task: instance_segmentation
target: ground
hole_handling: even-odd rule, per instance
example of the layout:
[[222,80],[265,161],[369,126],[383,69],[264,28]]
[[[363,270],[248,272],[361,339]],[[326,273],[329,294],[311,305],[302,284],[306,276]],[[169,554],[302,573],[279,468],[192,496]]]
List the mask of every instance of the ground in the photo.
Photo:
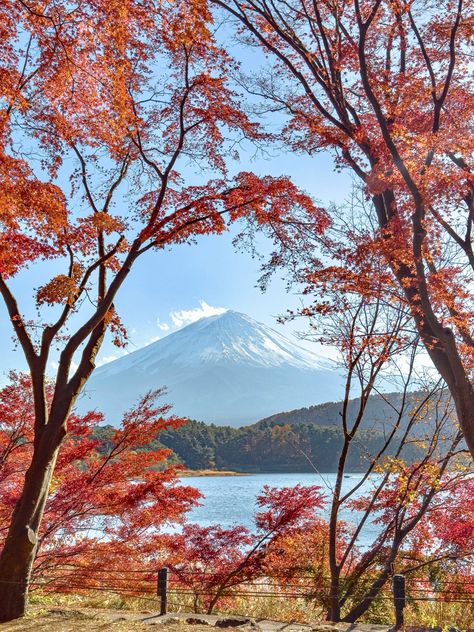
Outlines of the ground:
[[240,632],[349,632],[389,632],[389,626],[340,624],[336,626],[325,624],[306,625],[257,620],[238,617],[230,617],[183,614],[160,617],[156,612],[139,612],[85,608],[81,609],[63,608],[46,608],[32,607],[26,617],[13,622],[0,625],[0,632],[89,632],[102,631],[121,632],[150,631],[150,625],[161,632],[211,632],[210,628]]
[[[26,617],[10,623],[0,624],[1,632],[53,632],[86,632],[111,630],[113,632],[121,632],[150,631],[150,625],[155,617],[152,613],[135,613],[107,610],[102,611],[97,609],[83,609],[79,610],[58,608],[44,609],[33,608]],[[209,632],[208,626],[190,625],[170,622],[169,624],[160,624],[160,632]]]

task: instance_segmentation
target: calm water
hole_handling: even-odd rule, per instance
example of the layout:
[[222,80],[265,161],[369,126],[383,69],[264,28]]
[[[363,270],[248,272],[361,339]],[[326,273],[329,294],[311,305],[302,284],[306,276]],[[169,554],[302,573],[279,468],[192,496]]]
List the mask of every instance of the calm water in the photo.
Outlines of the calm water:
[[[319,485],[329,496],[335,481],[335,474],[297,473],[267,473],[244,476],[226,477],[222,476],[210,477],[191,477],[183,479],[183,482],[199,489],[206,496],[201,502],[201,506],[194,509],[189,516],[190,521],[196,522],[205,527],[216,523],[223,527],[228,527],[238,524],[243,525],[252,530],[253,525],[253,517],[256,511],[255,499],[265,485],[276,487],[286,487],[301,484],[306,486]],[[367,524],[361,534],[358,543],[361,548],[365,548],[376,537],[378,530],[377,525]],[[353,487],[363,475],[351,474],[343,480],[343,494]],[[354,511],[341,511],[341,518],[347,522],[353,522],[356,515]],[[357,493],[362,494],[369,489],[374,480],[372,477],[372,482],[367,480]]]

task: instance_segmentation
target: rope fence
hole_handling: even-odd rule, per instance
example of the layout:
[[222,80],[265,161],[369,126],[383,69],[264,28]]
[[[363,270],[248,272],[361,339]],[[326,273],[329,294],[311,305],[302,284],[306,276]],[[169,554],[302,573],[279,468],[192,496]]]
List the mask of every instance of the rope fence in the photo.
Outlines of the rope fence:
[[[165,567],[159,570],[143,569],[119,569],[66,565],[62,568],[57,568],[49,575],[33,579],[30,583],[32,588],[58,592],[83,591],[106,592],[156,603],[162,616],[168,612],[168,605],[190,608],[199,600],[206,598],[209,603],[215,600],[216,606],[221,599],[244,598],[249,600],[267,598],[329,602],[329,595],[322,592],[315,581],[307,574],[291,574],[291,579],[283,575],[250,579],[201,570],[193,571],[171,571]],[[392,578],[391,588],[387,586],[376,594],[375,599],[393,602],[396,630],[404,626],[404,611],[408,603],[425,602],[468,604],[474,607],[474,577],[449,579],[443,582],[443,587],[439,590],[428,580],[420,580],[396,573]],[[0,581],[0,583],[16,583],[6,580]]]

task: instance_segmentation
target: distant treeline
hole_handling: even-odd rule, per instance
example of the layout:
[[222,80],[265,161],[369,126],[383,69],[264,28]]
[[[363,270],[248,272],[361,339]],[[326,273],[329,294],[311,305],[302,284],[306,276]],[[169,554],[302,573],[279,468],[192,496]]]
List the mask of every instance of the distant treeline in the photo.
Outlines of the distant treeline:
[[[167,431],[160,436],[160,442],[174,452],[182,463],[191,469],[225,469],[243,472],[289,472],[317,470],[327,472],[335,470],[342,441],[340,428],[334,427],[321,427],[313,424],[277,425],[266,426],[256,425],[241,428],[221,427],[191,420],[187,425],[173,431]],[[384,442],[384,434],[379,431],[365,430],[352,446],[347,467],[349,471],[358,471],[364,469],[368,457],[377,452]],[[410,447],[411,454],[405,454],[406,458],[413,459],[416,455],[416,448]]]
[[[326,472],[335,471],[339,451],[342,443],[341,430],[335,426],[320,426],[313,424],[259,424],[238,428],[227,426],[219,426],[191,420],[179,429],[162,432],[154,447],[159,444],[173,450],[171,462],[178,462],[190,469],[206,469],[229,470],[248,473],[267,472],[302,472],[316,470]],[[357,440],[352,443],[346,470],[356,472],[365,469],[367,460],[371,454],[375,454],[384,443],[384,435],[380,430],[368,429],[362,432]],[[416,458],[417,447],[412,445],[406,448],[405,457],[410,460]],[[107,435],[114,430],[110,427],[103,427],[98,431],[103,441],[107,442]]]

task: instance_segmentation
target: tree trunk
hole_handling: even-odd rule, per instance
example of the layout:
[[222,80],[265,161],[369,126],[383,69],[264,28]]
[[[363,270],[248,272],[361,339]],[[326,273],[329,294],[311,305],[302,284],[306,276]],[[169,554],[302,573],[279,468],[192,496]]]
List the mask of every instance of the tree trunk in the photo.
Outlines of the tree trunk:
[[331,579],[330,594],[330,603],[329,608],[327,614],[327,620],[331,622],[339,622],[341,613],[340,603],[339,586],[339,575],[334,573]]
[[[449,353],[447,362],[434,361],[435,366],[445,379],[456,409],[456,413],[464,438],[472,456],[474,459],[474,388],[468,376],[465,371],[459,371],[460,363],[456,352],[456,357],[454,362],[449,362]],[[456,370],[452,370],[448,373],[444,365],[446,364],[453,364]]]
[[414,319],[422,341],[435,367],[446,383],[455,406],[457,418],[470,453],[474,459],[474,389],[458,351],[455,338],[451,330],[442,328],[441,324],[436,328],[430,328],[425,317],[419,317],[415,315]]
[[390,567],[395,555],[391,559],[390,564],[386,564],[385,568],[379,576],[374,582],[364,598],[347,614],[342,619],[343,622],[354,623],[364,614],[365,614],[372,604],[385,584],[390,574]]
[[[474,389],[469,373],[458,348],[458,342],[450,328],[445,328],[441,320],[435,313],[424,275],[423,264],[419,261],[415,270],[397,257],[388,255],[388,262],[403,292],[410,307],[417,330],[428,354],[435,367],[447,385],[454,403],[458,420],[465,440],[472,457],[474,458]],[[377,216],[380,228],[384,230],[391,215],[396,200],[393,191],[387,190],[383,194],[373,196],[372,200]],[[416,256],[413,263],[417,264]]]
[[7,537],[0,558],[0,622],[6,622],[20,617],[24,615],[27,603],[28,590],[31,573],[36,554],[39,530],[59,447],[61,442],[56,431],[53,436],[45,431],[34,452],[30,466],[25,476],[25,481],[22,494],[14,510]]

